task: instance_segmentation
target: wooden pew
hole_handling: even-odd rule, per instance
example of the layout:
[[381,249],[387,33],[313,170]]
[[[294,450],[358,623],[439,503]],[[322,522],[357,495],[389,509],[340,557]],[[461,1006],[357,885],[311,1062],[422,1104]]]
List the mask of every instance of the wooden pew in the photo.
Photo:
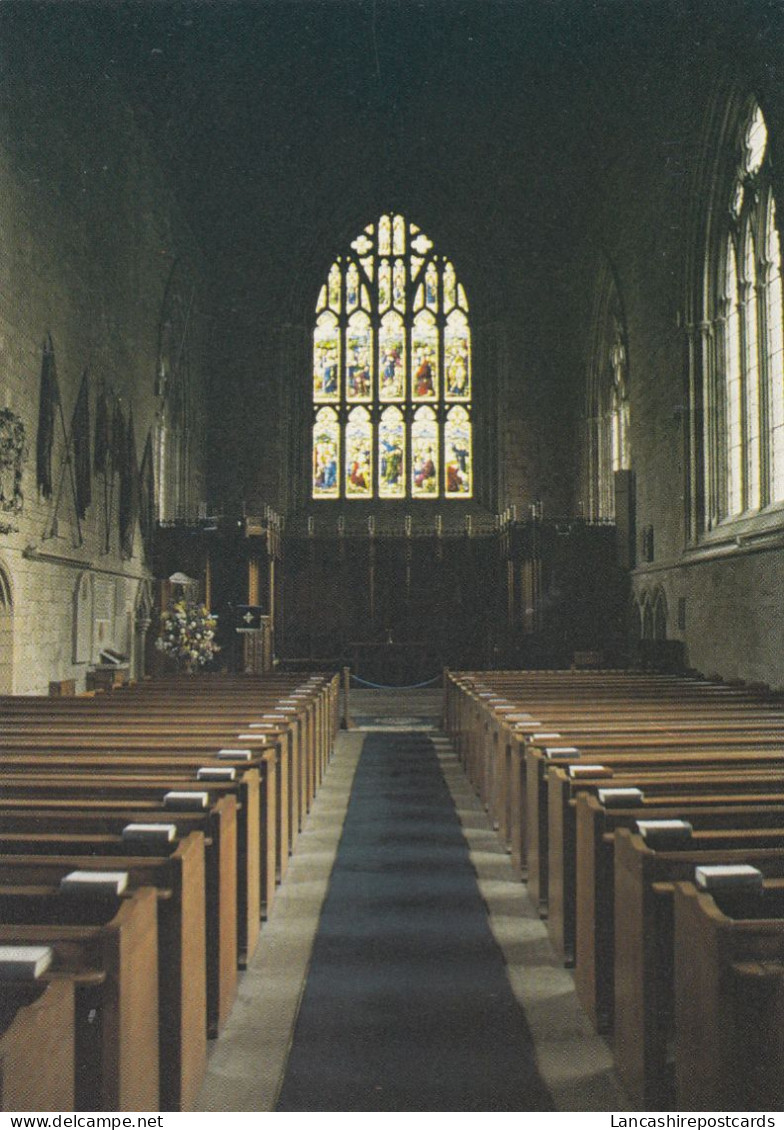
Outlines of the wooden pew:
[[25,921],[28,910],[23,891],[35,887],[55,889],[62,876],[73,870],[126,871],[131,890],[150,885],[157,891],[159,1004],[160,1110],[193,1110],[206,1067],[207,1008],[206,985],[206,932],[204,838],[202,832],[191,832],[182,840],[169,845],[169,854],[163,854],[163,845],[130,840],[119,835],[80,835],[39,831],[35,833],[3,833],[0,842],[0,910],[3,922]]
[[0,802],[0,816],[4,829],[33,821],[37,828],[45,818],[48,830],[67,829],[116,832],[118,824],[176,822],[179,831],[185,828],[202,830],[205,835],[205,873],[207,925],[206,942],[207,1033],[212,1037],[217,1036],[229,1016],[237,991],[236,837],[236,799],[230,795],[221,797],[205,812],[188,814],[172,812],[154,801],[130,803],[128,799],[83,798],[76,811],[68,798],[53,798],[44,795],[34,799],[28,797],[8,798]]
[[[159,1106],[157,893],[153,888],[144,886],[125,898],[79,898],[61,895],[48,888],[10,894],[27,904],[19,922],[4,921],[0,926],[0,945],[43,944],[55,950],[52,972],[76,976],[75,1044],[74,1054],[76,1110],[155,1111]],[[3,916],[10,915],[10,904],[3,895]]]
[[778,792],[772,799],[750,794],[733,803],[716,801],[714,797],[675,797],[670,804],[645,801],[642,806],[624,809],[607,809],[592,794],[584,793],[577,797],[577,856],[578,862],[575,985],[580,1002],[597,1031],[604,1032],[612,1029],[614,984],[614,834],[620,828],[634,828],[639,820],[685,819],[697,830],[726,831],[784,826],[784,796]]
[[672,1065],[669,1061],[668,1046],[674,1034],[674,927],[673,896],[676,882],[693,878],[695,866],[751,864],[768,877],[784,878],[784,828],[740,830],[699,830],[681,842],[654,849],[648,846],[640,835],[624,828],[615,832],[615,981],[613,1042],[617,1072],[630,1100],[642,1108],[670,1109],[677,1105]]
[[[98,786],[103,787],[107,796],[126,792],[125,785],[132,787],[134,796],[151,796],[161,802],[167,791],[206,792],[211,798],[232,793],[237,798],[237,930],[240,966],[244,967],[254,951],[258,940],[261,906],[271,902],[275,879],[275,809],[274,754],[269,750],[247,761],[227,762],[184,755],[175,757],[126,756],[115,750],[111,756],[75,753],[73,757],[47,756],[43,750],[41,755],[21,754],[0,757],[5,774],[0,780],[0,796],[36,795],[57,788],[61,795],[72,796],[90,795]],[[222,779],[198,779],[199,772],[206,774],[218,773]]]
[[693,883],[675,884],[675,996],[677,1109],[690,1111],[715,1110],[782,1110],[784,1099],[784,880],[765,880],[760,894],[741,898],[698,891]]
[[[561,770],[566,771],[570,765],[599,763],[614,774],[637,768],[650,772],[669,772],[723,765],[744,770],[773,769],[784,765],[784,741],[780,738],[774,748],[739,741],[716,732],[708,736],[698,735],[674,741],[633,744],[625,738],[626,748],[608,752],[604,747],[582,755],[581,750],[563,744],[542,746],[531,744],[526,751],[526,775],[528,783],[525,796],[527,811],[525,818],[520,818],[520,833],[525,839],[529,894],[542,913],[547,913],[549,898],[549,841],[550,819],[554,813],[550,796],[551,778]],[[556,750],[555,760],[548,757],[548,750]]]
[[29,982],[0,980],[0,1063],[2,1067],[2,1087],[0,1091],[0,1108],[4,1111],[70,1111],[75,1109],[75,993],[76,975],[60,974]]
[[734,764],[730,756],[719,760],[702,762],[699,767],[681,764],[664,768],[661,762],[640,762],[637,767],[627,766],[624,771],[612,770],[606,766],[585,774],[585,767],[575,764],[566,771],[553,767],[548,774],[548,880],[547,923],[548,933],[556,951],[568,964],[573,964],[575,951],[576,888],[577,881],[576,798],[582,792],[598,793],[602,788],[640,788],[648,800],[683,794],[692,797],[708,794],[736,797],[741,794],[763,794],[780,788],[784,782],[784,765],[770,768]]

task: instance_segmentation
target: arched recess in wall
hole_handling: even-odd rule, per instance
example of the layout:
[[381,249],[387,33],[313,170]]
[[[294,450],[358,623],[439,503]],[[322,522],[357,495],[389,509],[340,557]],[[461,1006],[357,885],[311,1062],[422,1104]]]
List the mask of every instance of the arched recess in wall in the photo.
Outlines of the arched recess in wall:
[[590,355],[586,391],[586,463],[584,474],[586,493],[583,509],[590,520],[614,520],[616,516],[616,474],[631,469],[630,429],[629,372],[626,321],[616,275],[608,258],[604,257],[600,264],[595,287],[591,329]]
[[667,629],[668,619],[668,609],[666,596],[662,587],[657,587],[652,595],[652,634],[651,638],[655,640],[666,640],[668,637]]
[[[133,675],[138,680],[143,679],[149,668],[149,658],[147,653],[149,632],[153,617],[154,607],[154,596],[152,582],[148,579],[144,579],[139,582],[137,591],[134,612],[134,632],[132,661],[133,665]],[[154,645],[154,640],[149,640],[150,644]]]
[[722,537],[740,524],[744,531],[782,525],[781,504],[784,500],[784,344],[778,192],[773,155],[775,144],[760,100],[748,92],[723,89],[716,97],[707,123],[701,160],[696,163],[690,192],[691,236],[687,269],[686,323],[689,351],[690,437],[689,530],[692,541]]
[[195,518],[203,493],[195,487],[199,468],[195,448],[200,427],[195,415],[195,384],[201,325],[199,307],[199,286],[194,272],[184,260],[178,258],[172,265],[163,297],[159,319],[155,387],[157,402],[153,441],[155,496],[157,519],[164,523]]
[[641,608],[641,640],[654,640],[654,617],[653,606],[650,594],[647,591],[640,596]]
[[10,577],[2,563],[0,563],[0,694],[12,694],[14,681],[14,611],[13,598]]

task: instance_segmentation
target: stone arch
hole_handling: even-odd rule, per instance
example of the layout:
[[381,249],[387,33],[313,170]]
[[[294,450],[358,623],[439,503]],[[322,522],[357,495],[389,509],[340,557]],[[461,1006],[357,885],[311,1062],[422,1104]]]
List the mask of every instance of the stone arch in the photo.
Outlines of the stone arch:
[[14,608],[13,595],[10,575],[2,561],[0,561],[0,694],[12,694],[14,685]]
[[667,629],[668,617],[668,609],[666,596],[663,589],[660,587],[655,590],[652,600],[652,638],[655,640],[666,640],[668,637]]
[[139,582],[134,609],[133,634],[133,651],[131,659],[133,677],[137,680],[141,680],[146,676],[149,666],[147,653],[149,629],[152,622],[154,611],[154,596],[152,582],[148,579],[144,579]]

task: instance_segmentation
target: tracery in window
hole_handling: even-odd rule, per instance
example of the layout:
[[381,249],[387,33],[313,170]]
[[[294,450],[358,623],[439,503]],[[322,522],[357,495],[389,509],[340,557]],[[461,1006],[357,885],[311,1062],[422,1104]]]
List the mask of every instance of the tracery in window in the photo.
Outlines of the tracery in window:
[[611,520],[615,518],[616,473],[631,470],[629,362],[621,300],[614,274],[609,263],[605,262],[601,265],[596,287],[593,320],[591,360],[588,375],[586,414],[586,484],[585,513],[593,520]]
[[312,498],[317,499],[467,499],[473,497],[472,349],[467,298],[451,261],[437,253],[427,235],[399,214],[385,214],[363,231],[331,266],[317,300],[313,338]]
[[767,505],[784,500],[784,375],[782,329],[781,255],[772,185],[768,131],[760,106],[752,102],[741,117],[729,155],[729,174],[724,181],[724,207],[717,210],[725,217],[709,253],[709,273],[716,297],[710,302],[707,328],[715,340],[715,349],[706,353],[706,424],[705,445],[706,495],[705,524],[756,514]]

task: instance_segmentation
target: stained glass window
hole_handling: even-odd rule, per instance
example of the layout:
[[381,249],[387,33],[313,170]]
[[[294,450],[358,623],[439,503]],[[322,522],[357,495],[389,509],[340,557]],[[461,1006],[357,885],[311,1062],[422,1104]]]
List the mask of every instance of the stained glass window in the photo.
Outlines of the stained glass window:
[[473,497],[472,348],[467,298],[451,260],[438,253],[426,234],[399,214],[386,214],[365,229],[331,265],[317,301],[313,336],[312,498],[317,499],[467,499]]

